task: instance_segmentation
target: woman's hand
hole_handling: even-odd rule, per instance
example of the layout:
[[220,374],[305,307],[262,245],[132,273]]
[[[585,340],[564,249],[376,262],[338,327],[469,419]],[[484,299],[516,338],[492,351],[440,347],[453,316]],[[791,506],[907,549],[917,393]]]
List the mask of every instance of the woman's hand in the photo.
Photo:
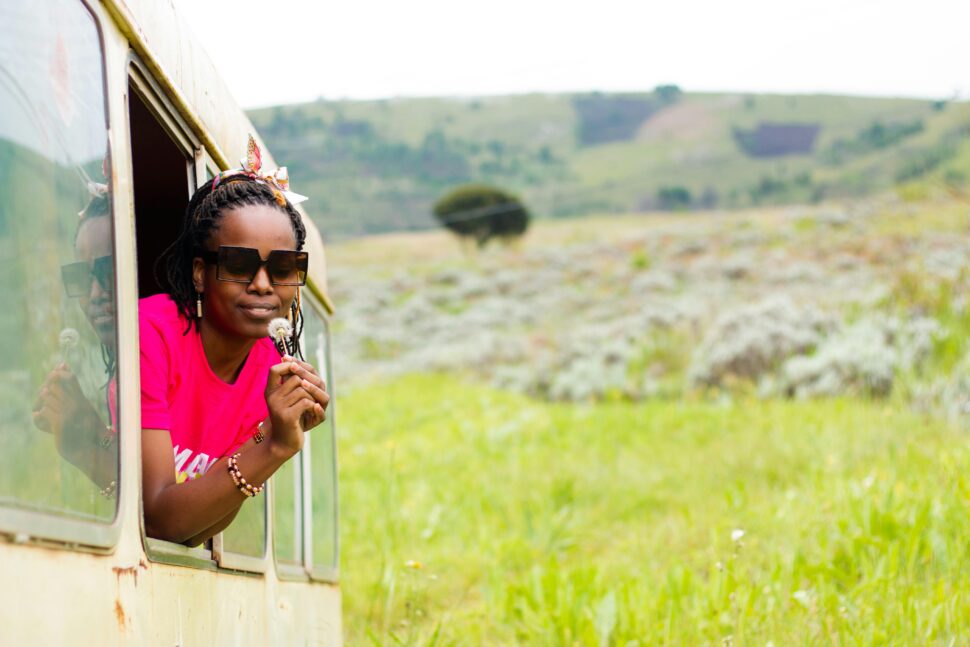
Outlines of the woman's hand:
[[296,362],[288,359],[270,368],[265,392],[265,396],[272,427],[272,434],[269,440],[276,447],[291,455],[296,453],[302,449],[306,428],[304,424],[304,414],[313,415],[320,404],[315,397],[316,385],[303,377],[307,371]]
[[104,424],[92,405],[84,395],[76,377],[63,362],[48,374],[33,407],[33,421],[38,428],[54,435],[58,452],[69,460],[92,450],[106,430]]
[[330,400],[330,396],[327,392],[325,382],[312,365],[306,362],[293,358],[288,358],[297,366],[292,372],[303,379],[303,388],[316,400],[316,406],[304,413],[301,421],[305,431],[312,429],[326,420],[326,409]]

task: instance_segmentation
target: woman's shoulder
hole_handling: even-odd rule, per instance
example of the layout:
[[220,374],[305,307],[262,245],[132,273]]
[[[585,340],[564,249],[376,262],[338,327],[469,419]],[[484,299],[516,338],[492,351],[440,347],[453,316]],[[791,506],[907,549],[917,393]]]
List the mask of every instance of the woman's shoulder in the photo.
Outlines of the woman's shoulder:
[[179,310],[178,306],[168,294],[156,294],[139,300],[139,321],[142,327],[147,325],[164,330],[177,330],[181,333],[190,322],[186,321],[184,316]]

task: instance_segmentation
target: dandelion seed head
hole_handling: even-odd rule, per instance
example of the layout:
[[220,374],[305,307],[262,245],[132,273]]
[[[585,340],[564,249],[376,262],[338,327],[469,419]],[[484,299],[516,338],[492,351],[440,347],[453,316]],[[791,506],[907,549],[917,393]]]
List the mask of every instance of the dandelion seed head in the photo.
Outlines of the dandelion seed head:
[[293,331],[292,324],[285,318],[279,317],[271,320],[268,326],[268,333],[270,337],[279,342],[283,341],[291,336]]
[[79,342],[80,337],[79,333],[76,329],[68,327],[62,330],[59,335],[59,342],[62,350],[68,350],[76,347]]

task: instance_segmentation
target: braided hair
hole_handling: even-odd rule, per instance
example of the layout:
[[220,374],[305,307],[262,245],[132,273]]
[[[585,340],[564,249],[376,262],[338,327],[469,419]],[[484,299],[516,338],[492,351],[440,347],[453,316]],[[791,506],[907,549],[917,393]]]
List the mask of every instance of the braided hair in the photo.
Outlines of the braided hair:
[[[78,213],[78,224],[74,236],[74,244],[76,248],[82,229],[95,218],[104,218],[110,216],[110,195],[106,190],[102,192],[96,192],[82,211]],[[111,378],[114,374],[116,365],[116,341],[108,346],[102,339],[100,343],[102,360],[105,368],[105,373],[108,379],[102,388],[107,388]]]
[[[224,180],[213,188],[211,181],[203,183],[192,196],[186,209],[182,228],[176,240],[164,251],[155,264],[155,277],[159,284],[171,297],[188,322],[185,333],[189,333],[194,321],[195,329],[199,330],[199,321],[194,316],[196,294],[192,271],[194,259],[205,251],[205,245],[219,225],[225,211],[239,207],[263,205],[275,208],[289,217],[295,235],[297,251],[302,249],[306,239],[306,230],[299,214],[281,192],[262,182],[240,174]],[[291,305],[291,313],[294,329],[292,341],[296,353],[303,357],[298,345],[303,326],[303,320],[300,304],[299,289]]]

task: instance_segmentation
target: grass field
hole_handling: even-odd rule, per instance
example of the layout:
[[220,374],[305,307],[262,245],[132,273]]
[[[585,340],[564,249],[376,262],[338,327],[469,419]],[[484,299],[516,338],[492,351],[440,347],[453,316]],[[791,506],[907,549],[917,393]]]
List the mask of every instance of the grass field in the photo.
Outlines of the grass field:
[[964,644],[970,634],[970,564],[967,541],[970,450],[966,436],[946,424],[915,415],[903,402],[834,399],[810,402],[736,399],[731,402],[687,400],[589,405],[539,402],[443,376],[418,375],[356,388],[341,398],[339,407],[344,628],[349,645],[655,645]]

